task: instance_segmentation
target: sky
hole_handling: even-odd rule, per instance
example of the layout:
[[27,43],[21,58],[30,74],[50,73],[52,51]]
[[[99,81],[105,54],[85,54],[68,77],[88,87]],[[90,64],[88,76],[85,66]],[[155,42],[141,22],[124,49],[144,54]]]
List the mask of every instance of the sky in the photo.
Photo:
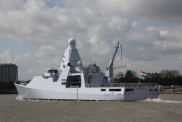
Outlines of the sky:
[[81,56],[83,65],[87,66],[90,63],[96,63],[104,73],[118,40],[122,45],[122,61],[120,60],[119,53],[117,54],[114,62],[114,66],[126,66],[125,68],[113,70],[115,74],[121,71],[125,73],[128,70],[135,70],[139,76],[140,70],[150,73],[159,72],[162,70],[179,70],[182,74],[182,0],[151,0],[149,1],[143,0],[68,0],[0,0],[0,63],[12,63],[18,65],[18,80],[27,80],[31,79],[35,76],[44,74],[46,68],[59,68],[63,54],[68,45],[69,38],[74,38],[78,41],[76,46]]

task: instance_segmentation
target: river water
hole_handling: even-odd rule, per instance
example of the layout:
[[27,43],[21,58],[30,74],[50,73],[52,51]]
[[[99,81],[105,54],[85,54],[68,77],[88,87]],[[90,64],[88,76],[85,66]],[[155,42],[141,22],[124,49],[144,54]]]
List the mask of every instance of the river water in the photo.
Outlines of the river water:
[[166,95],[159,95],[159,99],[141,101],[131,102],[125,102],[113,101],[115,102],[107,101],[60,101],[38,100],[23,100],[19,99],[17,95],[0,95],[0,122],[55,122],[74,121],[78,122],[82,121],[87,122],[127,122],[167,122],[182,122],[182,95],[176,94],[172,95],[168,94]]

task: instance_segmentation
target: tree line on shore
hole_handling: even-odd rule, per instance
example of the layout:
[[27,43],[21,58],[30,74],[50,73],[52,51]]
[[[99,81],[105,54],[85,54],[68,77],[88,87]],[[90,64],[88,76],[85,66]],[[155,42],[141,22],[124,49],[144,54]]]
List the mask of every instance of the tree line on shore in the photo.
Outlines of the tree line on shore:
[[[17,93],[17,90],[16,89],[13,81],[8,82],[4,82],[0,81],[0,94],[8,94]],[[13,92],[12,93],[12,91],[13,91]]]
[[[6,82],[4,82],[0,81],[0,89],[15,89],[14,81]],[[29,83],[30,81],[31,80],[22,81],[24,80],[20,80],[16,82],[17,84],[24,83]]]
[[[13,93],[17,93],[16,86],[15,88],[14,81],[6,82],[4,82],[0,81],[0,95],[1,93],[3,94],[7,94],[11,93],[9,94]],[[16,83],[20,84],[21,83],[27,83],[31,80],[26,80],[28,81],[17,81]]]
[[142,78],[138,77],[137,73],[136,72],[131,70],[127,70],[126,74],[125,75],[121,72],[117,73],[114,77],[115,81],[118,83],[139,83],[140,80],[140,83],[158,83],[158,85],[168,86],[173,85],[175,85],[182,86],[182,76],[181,76],[179,71],[177,70],[162,70],[161,72],[157,73],[148,73],[146,77],[147,78]]

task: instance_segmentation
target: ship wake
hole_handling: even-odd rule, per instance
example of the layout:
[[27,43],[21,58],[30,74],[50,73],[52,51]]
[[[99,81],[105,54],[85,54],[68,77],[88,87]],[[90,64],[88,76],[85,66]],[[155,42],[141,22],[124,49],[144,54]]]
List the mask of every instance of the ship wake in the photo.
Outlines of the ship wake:
[[178,101],[168,100],[163,100],[159,98],[157,99],[151,99],[141,100],[145,102],[150,102],[163,103],[182,103],[182,101]]
[[23,101],[25,100],[20,96],[19,96],[14,99],[18,100]]

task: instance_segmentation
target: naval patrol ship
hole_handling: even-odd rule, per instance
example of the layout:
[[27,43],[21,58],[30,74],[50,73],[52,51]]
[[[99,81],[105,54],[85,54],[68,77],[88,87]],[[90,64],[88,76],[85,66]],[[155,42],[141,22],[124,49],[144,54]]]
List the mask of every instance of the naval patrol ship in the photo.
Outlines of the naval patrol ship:
[[46,73],[41,76],[36,76],[27,84],[19,84],[15,83],[18,93],[19,97],[25,99],[38,99],[61,100],[87,100],[102,101],[100,100],[109,101],[135,101],[149,99],[153,99],[158,97],[158,93],[157,84],[147,83],[115,83],[113,77],[113,65],[115,56],[120,46],[120,52],[122,46],[118,41],[108,66],[106,69],[106,74],[100,72],[99,67],[94,64],[90,64],[87,66],[83,66],[79,53],[76,47],[76,40],[72,38],[68,40],[68,47],[65,52],[62,58],[61,64],[59,68],[50,68],[46,69]]

